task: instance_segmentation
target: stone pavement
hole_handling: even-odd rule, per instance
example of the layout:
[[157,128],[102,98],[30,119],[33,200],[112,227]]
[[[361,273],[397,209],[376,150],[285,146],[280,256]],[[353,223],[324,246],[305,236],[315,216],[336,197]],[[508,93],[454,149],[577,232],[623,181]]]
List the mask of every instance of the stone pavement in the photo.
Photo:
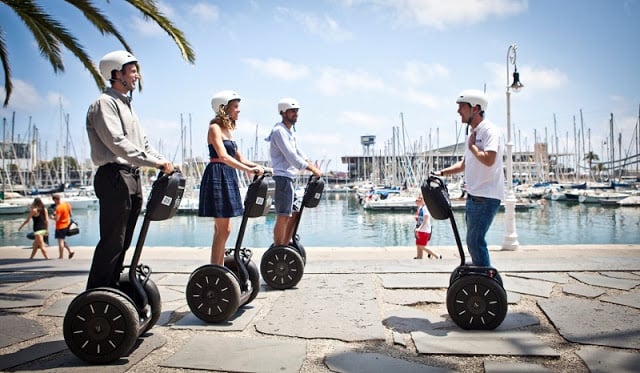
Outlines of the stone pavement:
[[[446,291],[450,273],[459,263],[456,247],[436,247],[444,256],[443,260],[413,260],[414,247],[331,248],[307,248],[307,262],[304,276],[296,288],[282,291],[271,290],[263,283],[257,299],[239,309],[231,320],[218,324],[207,324],[194,317],[187,306],[184,292],[190,273],[209,259],[209,248],[163,247],[146,248],[141,260],[153,269],[152,278],[160,290],[163,312],[156,326],[140,338],[130,354],[107,366],[88,365],[77,358],[67,349],[62,333],[62,321],[69,302],[84,289],[93,248],[77,246],[74,259],[28,260],[30,249],[19,247],[0,247],[0,370],[25,371],[184,372],[204,370],[230,372],[552,372],[639,372],[640,363],[640,245],[526,246],[517,251],[507,252],[492,248],[492,262],[501,273],[509,302],[509,311],[503,323],[495,331],[463,331],[452,322],[446,311]],[[254,261],[259,265],[263,249],[254,249]]]

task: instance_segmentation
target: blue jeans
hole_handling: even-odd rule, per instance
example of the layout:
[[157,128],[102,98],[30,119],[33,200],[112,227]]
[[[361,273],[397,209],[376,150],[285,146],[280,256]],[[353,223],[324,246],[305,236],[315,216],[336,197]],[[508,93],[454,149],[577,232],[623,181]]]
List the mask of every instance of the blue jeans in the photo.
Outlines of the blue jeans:
[[496,214],[500,206],[500,200],[496,199],[473,196],[469,195],[466,202],[466,212],[465,219],[467,228],[466,241],[473,264],[479,266],[491,266],[488,249],[485,237]]

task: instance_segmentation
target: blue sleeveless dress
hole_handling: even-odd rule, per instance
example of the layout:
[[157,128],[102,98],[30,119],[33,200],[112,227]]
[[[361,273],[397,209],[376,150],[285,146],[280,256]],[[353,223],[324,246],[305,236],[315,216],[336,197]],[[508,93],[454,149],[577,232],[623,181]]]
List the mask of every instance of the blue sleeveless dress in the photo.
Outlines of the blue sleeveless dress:
[[[206,217],[229,218],[239,216],[243,214],[243,204],[239,189],[239,184],[236,169],[221,162],[210,162],[206,167],[202,177],[200,187],[198,216]],[[235,157],[237,146],[235,142],[231,140],[223,140],[223,143],[229,156]],[[208,144],[209,153],[210,159],[219,158],[212,144]]]

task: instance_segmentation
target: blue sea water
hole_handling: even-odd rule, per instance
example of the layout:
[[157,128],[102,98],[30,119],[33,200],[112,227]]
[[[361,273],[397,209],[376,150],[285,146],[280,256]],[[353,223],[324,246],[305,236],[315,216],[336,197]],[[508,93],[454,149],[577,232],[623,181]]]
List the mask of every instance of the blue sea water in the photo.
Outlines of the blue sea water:
[[[546,205],[523,211],[516,212],[516,227],[519,244],[524,245],[555,244],[640,244],[640,207],[604,207],[599,205],[569,204],[563,202],[547,201]],[[396,212],[375,212],[362,210],[353,194],[325,193],[318,207],[304,209],[298,232],[305,247],[336,247],[343,246],[360,247],[413,246],[414,213],[410,211]],[[175,246],[210,247],[213,233],[213,220],[192,215],[176,215],[171,220],[151,222],[145,246]],[[242,244],[243,247],[267,247],[271,244],[275,215],[270,214],[264,217],[249,219]],[[94,209],[74,211],[74,218],[80,225],[81,233],[68,239],[69,245],[94,246],[98,241],[98,211]],[[29,231],[30,224],[21,231],[16,231],[26,216],[10,216],[0,216],[0,245],[30,246],[30,242],[25,236]],[[433,221],[433,235],[429,245],[456,245],[449,220]],[[501,245],[504,234],[504,213],[499,211],[487,236],[488,245]],[[233,229],[227,247],[232,247],[236,244],[241,218],[233,218]],[[464,211],[456,211],[454,215],[463,241],[465,232]],[[142,225],[142,214],[137,229]],[[135,233],[134,242],[139,238]]]

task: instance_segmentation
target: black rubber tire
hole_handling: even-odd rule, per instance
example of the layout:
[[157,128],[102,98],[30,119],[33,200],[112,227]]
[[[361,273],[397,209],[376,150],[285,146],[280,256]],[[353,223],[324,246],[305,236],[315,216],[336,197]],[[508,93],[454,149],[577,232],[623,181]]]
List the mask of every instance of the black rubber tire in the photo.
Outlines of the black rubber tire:
[[306,267],[307,256],[304,247],[300,241],[300,238],[298,234],[296,234],[291,244],[291,246],[297,250],[303,261],[303,263]]
[[295,249],[287,246],[274,246],[267,250],[262,256],[260,270],[262,277],[267,284],[272,288],[282,290],[291,288],[298,284],[302,277],[304,272],[304,264],[302,258]]
[[124,295],[112,290],[97,288],[82,293],[75,298],[70,304],[65,315],[63,323],[63,332],[65,341],[70,351],[83,361],[94,364],[101,364],[113,362],[128,354],[139,336],[139,330],[138,313],[133,304]]
[[214,265],[204,265],[194,271],[191,275],[186,288],[186,294],[188,305],[195,316],[204,321],[210,323],[222,322],[227,320],[238,311],[240,299],[240,289],[237,278],[229,269],[222,266]]
[[161,298],[159,290],[154,282],[150,279],[145,283],[144,289],[148,299],[148,305],[151,310],[151,315],[150,320],[144,330],[146,332],[155,326],[161,315],[162,311]]
[[[149,321],[144,330],[143,333],[148,331],[156,324],[160,317],[162,312],[161,297],[158,289],[155,283],[150,278],[145,284],[143,288],[147,298],[147,307],[149,307],[150,312]],[[134,288],[130,283],[128,275],[128,272],[124,272],[120,275],[119,286],[119,290],[131,297]],[[146,309],[139,310],[141,318],[147,318]],[[136,274],[138,280],[141,284],[140,275]],[[133,305],[138,309],[139,305]]]
[[450,316],[457,325],[463,329],[470,330],[491,330],[497,328],[502,322],[506,316],[508,306],[506,293],[496,280],[481,275],[466,275],[455,281],[449,288],[447,292],[447,309]]
[[[243,305],[248,304],[256,298],[259,293],[260,289],[260,274],[256,264],[252,261],[249,261],[248,266],[249,278],[252,287],[251,294],[248,299]],[[235,261],[233,256],[227,256],[224,261],[224,265],[232,271],[238,275],[238,269]]]

